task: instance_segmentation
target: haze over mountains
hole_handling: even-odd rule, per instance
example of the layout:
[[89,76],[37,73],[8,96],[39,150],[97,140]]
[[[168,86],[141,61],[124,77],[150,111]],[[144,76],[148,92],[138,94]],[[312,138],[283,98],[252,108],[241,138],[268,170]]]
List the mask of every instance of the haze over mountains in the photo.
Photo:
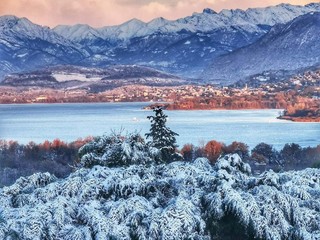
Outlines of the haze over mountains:
[[320,3],[315,3],[304,6],[295,6],[287,4],[282,4],[272,7],[243,10],[224,10],[218,13],[206,8],[202,13],[195,13],[191,16],[172,21],[161,18],[155,19],[147,23],[134,19],[117,26],[98,28],[93,28],[87,25],[58,26],[53,29],[34,24],[25,18],[18,18],[14,16],[0,16],[0,79],[3,80],[6,74],[15,72],[28,71],[43,67],[62,64],[92,67],[107,67],[115,64],[130,65],[134,64],[152,67],[161,70],[186,78],[197,78],[206,79],[225,84],[233,82],[264,71],[275,70],[295,70],[309,67],[319,64],[319,57],[320,41],[317,40],[320,33],[319,21],[320,17]]

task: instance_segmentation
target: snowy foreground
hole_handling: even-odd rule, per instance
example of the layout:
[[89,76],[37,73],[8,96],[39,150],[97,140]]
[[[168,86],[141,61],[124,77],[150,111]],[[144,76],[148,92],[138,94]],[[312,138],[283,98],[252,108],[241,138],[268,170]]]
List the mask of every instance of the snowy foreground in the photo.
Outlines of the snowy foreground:
[[213,167],[205,158],[200,158],[191,163],[177,162],[169,164],[145,166],[141,165],[133,165],[128,167],[114,168],[95,166],[90,169],[84,168],[80,169],[65,179],[58,179],[47,173],[38,173],[26,178],[20,178],[12,186],[3,188],[0,193],[1,210],[0,229],[0,239],[49,239],[200,239],[225,239],[220,235],[225,221],[235,221],[234,226],[241,226],[243,233],[249,238],[274,239],[320,239],[320,169],[309,169],[278,174],[271,171],[256,177],[250,175],[250,167],[242,162],[238,155],[230,155],[220,159]]

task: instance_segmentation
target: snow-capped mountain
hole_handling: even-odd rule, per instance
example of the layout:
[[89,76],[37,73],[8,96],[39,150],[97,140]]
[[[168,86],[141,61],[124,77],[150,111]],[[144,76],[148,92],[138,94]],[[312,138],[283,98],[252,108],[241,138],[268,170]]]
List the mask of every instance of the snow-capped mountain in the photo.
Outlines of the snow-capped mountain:
[[[210,9],[204,9],[202,13],[195,13],[191,16],[172,21],[167,20],[163,18],[157,18],[147,23],[134,19],[118,26],[90,29],[90,34],[94,29],[94,34],[88,35],[88,30],[82,26],[58,26],[53,30],[61,35],[73,41],[86,44],[93,54],[81,63],[86,65],[93,63],[97,65],[102,64],[109,64],[113,62],[125,64],[131,64],[133,63],[150,66],[186,77],[197,77],[203,69],[207,67],[210,62],[217,57],[228,53],[255,42],[262,36],[268,32],[270,28],[276,24],[286,23],[298,16],[303,15],[309,12],[320,11],[320,4],[311,4],[304,6],[295,6],[287,4],[281,4],[273,7],[251,9],[245,10],[224,10],[218,13]],[[72,34],[69,33],[72,28]]]
[[[304,6],[295,6],[288,4],[281,4],[273,7],[249,9],[245,11],[240,9],[232,10],[223,10],[218,13],[210,9],[204,9],[202,13],[195,13],[191,16],[172,21],[167,20],[163,18],[157,18],[147,23],[141,21],[137,19],[133,19],[118,26],[104,27],[95,29],[81,25],[69,26],[58,26],[53,30],[61,35],[71,40],[79,41],[90,38],[94,35],[103,39],[128,40],[137,37],[141,37],[154,34],[155,33],[177,33],[184,31],[196,33],[197,32],[208,32],[222,28],[228,28],[237,26],[248,32],[257,32],[261,31],[261,25],[272,26],[276,24],[289,22],[290,21],[298,16],[315,11],[320,11],[320,4],[315,3]],[[92,35],[88,36],[88,32],[92,32],[92,31],[96,32]]]
[[49,28],[34,24],[25,18],[18,18],[14,16],[4,16],[0,18],[0,65],[4,67],[0,71],[0,76],[4,73],[15,71],[32,69],[41,66],[56,64],[75,63],[82,59],[88,55],[86,51],[81,49],[81,46],[61,36],[50,29]]
[[0,16],[0,80],[5,74],[9,73],[35,69],[39,67],[61,64],[70,64],[84,66],[104,67],[113,64],[135,64],[153,67],[185,77],[198,77],[203,70],[216,58],[254,43],[263,36],[276,24],[284,24],[299,16],[312,12],[320,11],[320,2],[303,6],[295,6],[287,4],[282,4],[272,7],[243,10],[223,10],[218,13],[210,9],[205,9],[200,13],[195,13],[191,16],[172,21],[161,18],[157,18],[147,23],[134,19],[117,26],[94,28],[87,25],[59,26],[52,29],[34,24],[24,18],[19,18],[12,16]]
[[274,26],[268,33],[259,40],[251,45],[215,59],[210,67],[204,71],[203,78],[214,80],[218,82],[231,83],[240,80],[245,80],[246,77],[263,72],[284,70],[285,71],[293,71],[320,64],[320,43],[319,39],[320,33],[320,12],[306,14],[296,18],[288,23]]

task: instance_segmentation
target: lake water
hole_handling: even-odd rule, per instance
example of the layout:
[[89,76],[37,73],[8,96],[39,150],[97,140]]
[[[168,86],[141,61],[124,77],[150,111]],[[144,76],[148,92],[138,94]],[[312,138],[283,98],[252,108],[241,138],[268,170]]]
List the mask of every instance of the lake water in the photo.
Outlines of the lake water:
[[[137,130],[143,134],[149,131],[150,123],[146,117],[153,112],[141,109],[147,103],[91,103],[89,104],[40,104],[18,105],[0,105],[0,139],[15,140],[21,143],[27,143],[31,141],[38,143],[57,138],[70,142],[82,137],[101,135],[105,133],[109,133],[113,130],[118,131],[123,127],[128,133]],[[305,146],[315,146],[320,144],[320,123],[297,123],[276,119],[280,110],[238,110],[234,111],[222,110],[212,111],[165,111],[169,115],[168,126],[180,135],[177,139],[180,146],[186,143],[191,143],[198,145],[213,139],[229,144],[233,141],[239,141],[247,143],[251,148],[261,142],[265,142],[271,144],[278,149],[282,148],[284,144],[293,142]]]

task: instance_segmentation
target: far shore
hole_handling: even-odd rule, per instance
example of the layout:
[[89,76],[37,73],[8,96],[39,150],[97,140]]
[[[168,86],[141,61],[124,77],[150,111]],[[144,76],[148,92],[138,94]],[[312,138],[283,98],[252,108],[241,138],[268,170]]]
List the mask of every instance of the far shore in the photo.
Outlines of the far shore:
[[290,121],[295,122],[320,122],[320,117],[298,117],[284,116],[280,116],[278,117],[277,118],[277,119]]
[[[184,107],[173,108],[172,105],[168,104],[160,104],[160,106],[163,106],[166,110],[171,111],[201,111],[210,110],[214,111],[221,110],[231,111],[248,110],[263,110],[272,109],[282,111],[285,109],[275,108],[254,108],[256,107],[248,108],[211,108],[207,106],[205,106],[202,108],[182,108]],[[306,116],[302,117],[282,116],[278,116],[277,119],[295,122],[320,122],[320,116],[315,117],[313,116],[308,117]],[[151,109],[158,104],[155,103],[148,106],[143,109]]]
[[[142,109],[146,110],[150,110],[155,106],[161,106],[165,109],[169,111],[220,111],[218,110],[226,111],[230,111],[253,110],[265,110],[272,109],[282,111],[285,109],[271,108],[254,108],[256,107],[248,108],[212,108],[205,106],[202,108],[172,108],[169,102],[159,102],[159,103],[151,101],[142,101],[138,103],[144,103],[147,105]],[[111,101],[84,101],[82,102],[76,101],[74,102],[23,102],[19,103],[15,102],[4,103],[0,103],[0,105],[19,105],[19,104],[23,105],[44,104],[42,105],[49,104],[88,104],[93,103],[91,104],[104,103],[112,103],[116,104],[123,103],[123,104],[128,103],[136,103],[132,101],[121,101],[117,102]],[[295,122],[320,122],[320,117],[302,117],[282,116],[278,116],[277,119]]]

